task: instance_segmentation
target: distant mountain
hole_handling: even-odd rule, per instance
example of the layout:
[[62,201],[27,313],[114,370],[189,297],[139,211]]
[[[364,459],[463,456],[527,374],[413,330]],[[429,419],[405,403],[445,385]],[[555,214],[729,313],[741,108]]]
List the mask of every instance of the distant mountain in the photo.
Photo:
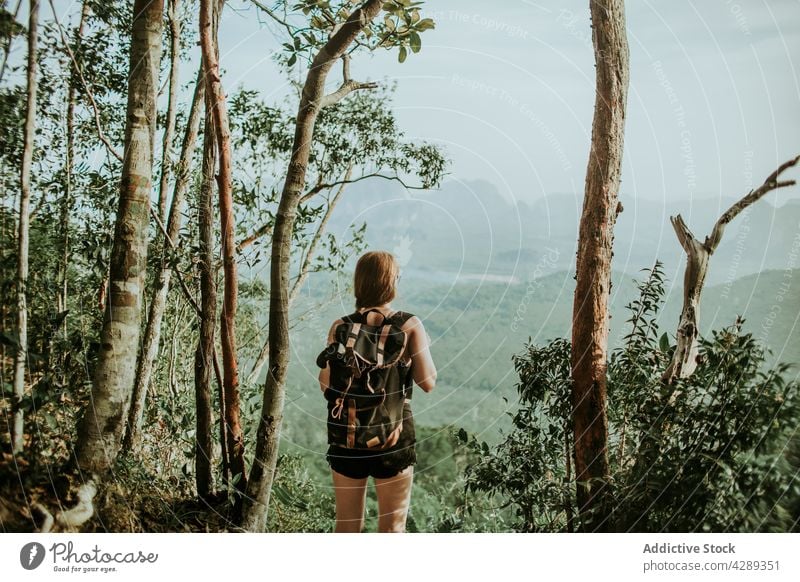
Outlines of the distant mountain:
[[[367,240],[371,248],[383,248],[394,252],[406,270],[406,275],[445,282],[489,274],[525,281],[544,274],[573,269],[583,194],[553,194],[530,203],[508,201],[487,181],[447,181],[439,191],[405,191],[399,183],[373,180],[352,185],[335,211],[330,224],[331,231],[342,235],[352,225],[368,222]],[[666,272],[678,277],[682,272],[684,256],[668,219],[679,212],[699,239],[708,234],[717,218],[734,202],[735,198],[703,198],[656,201],[644,198],[635,199],[622,194],[623,209],[615,227],[614,269],[630,273],[651,266],[657,258],[664,263]],[[767,198],[743,212],[726,230],[724,238],[711,262],[709,283],[725,283],[763,270],[791,268],[798,265],[797,253],[790,252],[800,241],[800,200],[792,200],[777,208]]]

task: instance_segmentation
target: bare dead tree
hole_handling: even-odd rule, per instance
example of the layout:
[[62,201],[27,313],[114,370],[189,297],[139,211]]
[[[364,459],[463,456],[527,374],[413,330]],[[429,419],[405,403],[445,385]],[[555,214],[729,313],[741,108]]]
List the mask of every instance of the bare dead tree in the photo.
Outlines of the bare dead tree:
[[[666,388],[662,397],[667,406],[672,405],[680,393],[675,380],[688,378],[697,370],[699,347],[699,310],[702,291],[709,265],[709,261],[720,242],[725,228],[738,214],[773,190],[794,185],[794,180],[779,181],[780,175],[787,169],[796,165],[800,160],[799,156],[782,164],[756,189],[752,190],[723,213],[716,222],[710,235],[701,242],[694,237],[680,214],[670,219],[679,241],[687,254],[687,262],[684,273],[683,294],[683,304],[676,335],[677,343],[671,360],[661,377],[662,385]],[[653,442],[659,443],[672,428],[670,414],[660,414],[640,438],[640,442],[646,438]],[[646,451],[637,455],[632,472],[637,475],[646,474],[651,466],[657,462],[659,454],[658,448],[648,447]],[[646,499],[640,503],[627,506],[620,521],[629,532],[639,520],[650,502]]]
[[687,261],[684,273],[683,296],[683,305],[676,335],[677,344],[671,362],[662,376],[662,383],[672,384],[675,379],[689,377],[697,367],[699,310],[701,294],[707,273],[710,259],[722,239],[725,227],[741,212],[771,191],[776,189],[796,185],[794,180],[779,181],[780,175],[787,169],[796,165],[800,160],[799,156],[781,164],[758,188],[752,190],[720,216],[709,235],[701,242],[694,237],[680,214],[670,219],[678,239],[687,255]]

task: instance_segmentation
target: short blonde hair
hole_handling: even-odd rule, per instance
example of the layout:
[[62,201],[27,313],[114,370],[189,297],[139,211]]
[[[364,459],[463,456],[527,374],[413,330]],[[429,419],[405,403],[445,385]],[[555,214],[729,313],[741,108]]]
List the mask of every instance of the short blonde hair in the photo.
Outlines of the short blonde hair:
[[356,308],[371,307],[381,305],[392,301],[396,296],[396,287],[399,271],[399,267],[393,255],[385,251],[370,251],[360,257],[355,268],[354,281],[354,288]]

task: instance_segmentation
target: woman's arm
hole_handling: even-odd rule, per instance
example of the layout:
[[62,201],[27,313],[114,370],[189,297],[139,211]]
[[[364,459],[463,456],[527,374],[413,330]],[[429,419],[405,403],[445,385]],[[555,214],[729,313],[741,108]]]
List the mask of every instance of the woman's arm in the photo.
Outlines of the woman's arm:
[[437,375],[436,369],[430,351],[430,339],[427,334],[421,321],[416,315],[408,320],[404,329],[410,335],[408,349],[412,362],[412,373],[414,382],[426,392],[430,392],[435,386]]
[[329,363],[326,363],[325,368],[321,369],[318,377],[319,381],[320,387],[323,393],[326,391],[329,386],[330,376],[330,370]]

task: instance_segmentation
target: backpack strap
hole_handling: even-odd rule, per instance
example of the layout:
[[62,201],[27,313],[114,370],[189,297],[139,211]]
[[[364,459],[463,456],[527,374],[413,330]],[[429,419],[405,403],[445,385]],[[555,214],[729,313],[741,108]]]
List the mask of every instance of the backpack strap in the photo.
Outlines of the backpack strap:
[[391,316],[387,317],[377,309],[373,308],[362,312],[357,311],[341,318],[345,323],[360,323],[365,324],[367,320],[367,314],[370,312],[375,312],[381,315],[383,319],[381,323],[376,325],[381,326],[387,323],[392,323],[398,326],[402,326],[407,320],[414,316],[414,314],[398,310],[394,311]]
[[348,323],[362,322],[361,314],[358,312],[354,312],[354,313],[344,316],[341,318],[343,322]]
[[387,320],[396,325],[400,327],[409,319],[414,316],[414,314],[398,310],[390,316]]
[[[413,391],[413,384],[412,365],[409,365],[405,370],[405,375],[401,378],[404,394],[407,400],[411,399]],[[405,322],[415,315],[411,313],[402,311],[397,311],[387,320],[398,327],[402,327]]]

